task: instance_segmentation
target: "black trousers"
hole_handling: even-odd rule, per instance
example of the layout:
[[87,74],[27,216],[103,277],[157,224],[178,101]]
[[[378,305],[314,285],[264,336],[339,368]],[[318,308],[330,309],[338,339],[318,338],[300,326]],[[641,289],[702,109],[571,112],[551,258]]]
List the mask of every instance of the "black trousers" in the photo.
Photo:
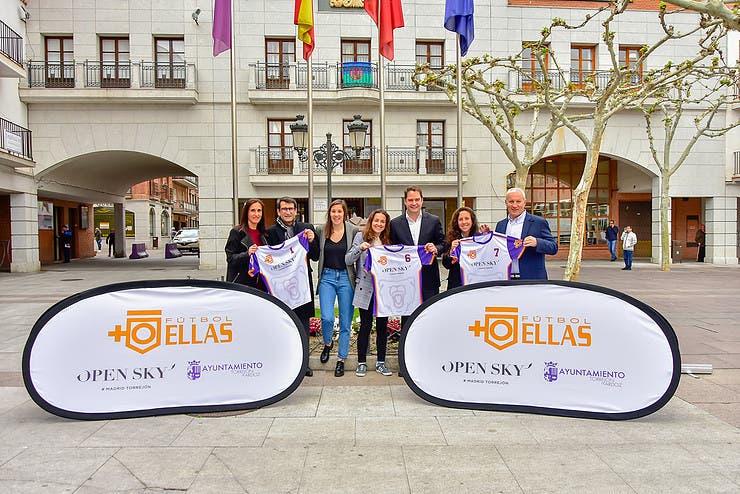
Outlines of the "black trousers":
[[[365,363],[366,360],[373,320],[372,310],[359,308],[360,318],[360,328],[357,341],[358,359],[358,363]],[[387,345],[387,331],[388,317],[376,317],[376,333],[377,361],[385,362]],[[373,301],[371,301],[370,307],[373,307]]]

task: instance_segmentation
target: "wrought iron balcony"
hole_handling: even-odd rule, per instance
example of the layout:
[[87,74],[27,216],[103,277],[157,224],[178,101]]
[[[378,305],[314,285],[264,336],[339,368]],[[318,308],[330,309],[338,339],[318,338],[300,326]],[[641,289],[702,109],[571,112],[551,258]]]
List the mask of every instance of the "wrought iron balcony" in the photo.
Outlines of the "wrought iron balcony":
[[83,79],[84,88],[162,88],[195,89],[195,65],[186,63],[170,64],[158,64],[154,62],[126,62],[112,63],[96,61],[87,61],[80,63],[74,61],[64,62],[30,61],[28,65],[28,79],[27,83],[29,88],[73,88],[78,87],[77,81]]
[[23,68],[23,40],[21,36],[8,26],[4,22],[0,21],[0,52],[6,56],[20,67]]
[[[320,90],[352,89],[357,88],[378,89],[378,64],[374,62],[312,62],[312,80],[313,88]],[[308,64],[304,62],[274,63],[267,63],[259,61],[254,64],[254,88],[260,90],[306,89],[308,84]],[[392,91],[430,91],[435,89],[417,88],[413,80],[420,77],[415,74],[416,65],[387,64],[384,68],[385,89]]]
[[[455,149],[404,147],[387,147],[386,152],[387,173],[393,175],[442,175],[457,172],[457,153]],[[308,168],[307,163],[293,160],[293,147],[265,147],[259,146],[256,151],[257,175],[300,175],[307,174]],[[343,162],[341,166],[334,169],[333,175],[378,175],[380,167],[380,149],[376,147],[367,147],[362,150],[359,158],[348,159]],[[325,169],[318,165],[314,164],[314,170],[316,174],[321,175],[325,174]],[[351,156],[355,155],[353,150],[346,147],[345,151]]]
[[0,117],[0,148],[12,155],[27,159],[33,161],[32,150],[32,132],[28,129],[4,119]]

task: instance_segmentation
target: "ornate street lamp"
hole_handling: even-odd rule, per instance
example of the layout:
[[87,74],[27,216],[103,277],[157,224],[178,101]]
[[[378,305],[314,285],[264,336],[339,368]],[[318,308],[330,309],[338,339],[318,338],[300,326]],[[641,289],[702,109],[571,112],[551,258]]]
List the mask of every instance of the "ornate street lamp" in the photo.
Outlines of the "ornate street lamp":
[[[332,134],[326,133],[326,143],[313,151],[313,158],[316,165],[325,169],[327,173],[327,209],[332,199],[332,189],[331,178],[333,169],[340,166],[347,160],[354,158],[331,142]],[[300,161],[304,163],[308,161],[308,124],[304,122],[304,115],[296,115],[296,123],[289,125],[293,138],[293,146],[298,155]],[[350,146],[356,153],[355,158],[359,158],[362,150],[365,146],[365,140],[368,124],[361,121],[361,115],[353,115],[354,119],[348,126]]]

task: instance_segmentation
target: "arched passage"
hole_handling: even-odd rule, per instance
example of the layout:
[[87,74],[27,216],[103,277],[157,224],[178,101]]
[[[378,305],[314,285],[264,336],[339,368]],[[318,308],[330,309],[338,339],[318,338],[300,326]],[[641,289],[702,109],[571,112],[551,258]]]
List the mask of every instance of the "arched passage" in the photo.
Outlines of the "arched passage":
[[[36,177],[39,202],[48,204],[53,211],[53,218],[48,225],[39,225],[39,257],[42,263],[53,262],[58,256],[58,247],[55,240],[62,225],[68,224],[73,232],[74,241],[73,256],[81,258],[95,256],[94,230],[97,226],[105,236],[120,223],[116,237],[116,256],[121,257],[126,250],[125,241],[140,241],[139,236],[143,234],[150,248],[159,239],[161,230],[165,228],[160,220],[166,221],[167,234],[161,236],[168,238],[173,205],[172,190],[159,191],[154,205],[151,209],[146,200],[144,214],[140,214],[130,193],[133,185],[162,177],[182,176],[195,177],[194,173],[179,164],[147,153],[119,150],[92,152],[69,158],[46,168],[38,173]],[[93,204],[100,204],[112,211],[118,207],[120,219],[111,214],[102,224],[94,218]],[[134,219],[146,222],[145,227],[135,225]],[[123,204],[128,194],[129,199],[124,209]],[[154,211],[154,215],[149,214],[150,209]]]

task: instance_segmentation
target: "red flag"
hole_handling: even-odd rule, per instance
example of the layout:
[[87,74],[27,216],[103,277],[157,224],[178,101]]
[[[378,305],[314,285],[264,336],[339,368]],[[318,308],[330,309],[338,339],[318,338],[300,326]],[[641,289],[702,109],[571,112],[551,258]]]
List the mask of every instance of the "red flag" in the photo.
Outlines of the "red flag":
[[364,7],[379,29],[380,54],[388,60],[394,60],[394,29],[404,27],[404,23],[401,0],[380,0],[381,4],[380,23],[378,23],[378,0],[364,0]]

